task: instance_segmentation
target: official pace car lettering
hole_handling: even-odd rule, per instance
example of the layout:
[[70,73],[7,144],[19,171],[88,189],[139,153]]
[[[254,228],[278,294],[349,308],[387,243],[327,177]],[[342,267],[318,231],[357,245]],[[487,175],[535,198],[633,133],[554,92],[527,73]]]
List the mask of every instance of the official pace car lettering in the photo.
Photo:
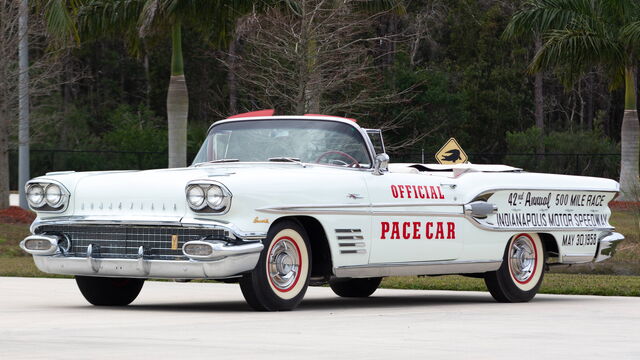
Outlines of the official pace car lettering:
[[411,222],[400,222],[394,221],[392,222],[381,222],[381,239],[401,239],[405,240],[430,239],[455,239],[455,222],[419,222],[415,221]]
[[391,193],[394,198],[423,199],[445,199],[445,197],[440,186],[414,185],[391,185]]
[[496,215],[495,225],[501,227],[607,227],[609,215],[606,206],[608,199],[613,194],[595,193],[525,191],[497,194],[489,200],[498,206],[499,211]]

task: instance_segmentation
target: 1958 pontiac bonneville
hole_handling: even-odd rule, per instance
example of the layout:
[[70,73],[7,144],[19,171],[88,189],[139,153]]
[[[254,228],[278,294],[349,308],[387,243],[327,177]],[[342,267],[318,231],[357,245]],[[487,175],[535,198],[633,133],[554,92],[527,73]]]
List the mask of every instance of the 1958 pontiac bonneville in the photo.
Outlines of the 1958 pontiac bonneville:
[[146,278],[190,279],[215,279],[239,283],[247,303],[256,310],[291,310],[301,302],[308,286],[328,283],[336,294],[345,297],[365,297],[372,294],[386,276],[457,274],[482,277],[495,300],[502,302],[525,302],[534,297],[542,282],[545,269],[551,264],[574,264],[605,260],[613,254],[616,244],[624,238],[610,226],[608,204],[620,190],[617,182],[609,179],[532,173],[504,165],[472,165],[389,164],[380,130],[363,129],[352,119],[320,115],[278,116],[266,111],[239,115],[214,123],[191,167],[141,171],[69,172],[49,173],[28,182],[26,190],[30,206],[39,215],[31,227],[32,234],[22,241],[21,248],[32,255],[38,268],[49,273],[74,275],[84,297],[93,305],[127,305],[137,297]]

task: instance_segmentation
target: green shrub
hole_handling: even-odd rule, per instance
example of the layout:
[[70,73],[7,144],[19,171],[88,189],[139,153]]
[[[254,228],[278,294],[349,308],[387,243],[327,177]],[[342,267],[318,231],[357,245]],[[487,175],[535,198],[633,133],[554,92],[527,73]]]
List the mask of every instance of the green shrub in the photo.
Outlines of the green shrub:
[[[606,136],[601,130],[585,131],[574,131],[552,132],[545,135],[540,129],[533,127],[521,132],[507,132],[507,138],[508,154],[505,158],[505,163],[522,168],[528,171],[597,176],[615,178],[619,176],[620,147]],[[544,145],[545,153],[536,155],[538,146],[542,141]]]

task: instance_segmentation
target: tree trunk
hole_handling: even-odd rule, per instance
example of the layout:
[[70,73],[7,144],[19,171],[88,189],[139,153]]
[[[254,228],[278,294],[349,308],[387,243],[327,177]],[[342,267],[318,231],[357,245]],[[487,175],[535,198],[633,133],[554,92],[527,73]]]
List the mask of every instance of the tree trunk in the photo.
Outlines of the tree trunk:
[[30,160],[29,137],[29,76],[28,15],[29,11],[28,0],[22,0],[20,6],[19,31],[20,35],[19,50],[19,129],[19,168],[18,175],[19,179],[18,184],[19,196],[19,205],[23,208],[28,209],[28,205],[24,188],[30,177]]
[[237,36],[233,40],[229,45],[229,50],[228,59],[229,69],[227,75],[227,83],[229,95],[229,114],[238,114],[237,101],[237,80],[235,74],[237,70],[236,62],[237,60],[237,47],[239,40]]
[[595,116],[594,103],[594,85],[595,87],[594,74],[592,73],[588,73],[586,79],[587,89],[587,101],[584,114],[586,118],[586,129],[589,131],[593,130],[593,121]]
[[627,69],[625,82],[626,87],[625,92],[625,111],[621,131],[621,159],[620,188],[621,192],[619,200],[624,201],[636,201],[640,198],[639,167],[639,152],[640,126],[636,104],[636,97],[635,72],[633,69]]
[[181,35],[181,25],[178,23],[173,26],[172,33],[172,71],[167,98],[168,136],[168,165],[170,168],[186,166],[187,134],[188,102],[188,93],[184,73],[184,69],[182,56]]
[[[534,92],[535,114],[535,119],[536,127],[541,130],[542,135],[544,135],[544,105],[543,82],[543,74],[542,70],[535,73],[534,86]],[[537,144],[536,152],[539,154],[544,154],[545,150],[544,143],[544,136],[541,137],[541,142]],[[537,36],[535,42],[535,49],[537,53],[542,46],[541,37]]]
[[167,99],[168,133],[169,159],[169,168],[186,167],[187,127],[188,105],[188,93],[184,75],[172,75],[170,81]]
[[[3,99],[0,99],[0,117],[0,210],[9,207],[10,182],[9,165],[9,141],[8,137],[9,133],[8,124],[8,119],[7,114],[4,108]],[[5,95],[0,93],[0,96]]]
[[145,92],[145,103],[148,109],[152,105],[150,104],[151,90],[151,80],[150,73],[149,56],[146,48],[145,46],[145,51],[143,61],[144,70],[145,74],[145,81],[146,85]]

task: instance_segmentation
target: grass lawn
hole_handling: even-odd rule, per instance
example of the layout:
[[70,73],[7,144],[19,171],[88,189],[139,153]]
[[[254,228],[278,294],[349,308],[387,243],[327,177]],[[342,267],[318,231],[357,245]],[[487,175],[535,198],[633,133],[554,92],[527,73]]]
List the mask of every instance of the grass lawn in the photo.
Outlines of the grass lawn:
[[[618,296],[640,296],[640,276],[605,275],[583,274],[547,273],[539,293],[556,294],[591,295]],[[423,277],[390,277],[383,280],[381,287],[399,289],[444,290],[469,291],[487,291],[484,280],[454,275],[447,276]]]
[[[638,223],[640,215],[637,211],[615,211],[612,216],[611,222],[626,238],[618,248],[618,252],[613,258],[602,263],[568,267],[553,267],[550,273],[546,274],[540,293],[620,296],[640,296],[640,246],[640,229]],[[23,238],[29,234],[29,226],[24,224],[0,224],[0,276],[47,277],[65,277],[42,273],[36,268],[31,257],[20,250],[18,244]],[[439,290],[487,291],[483,280],[459,276],[437,276],[435,277],[396,277],[386,278],[381,286],[387,288]]]

